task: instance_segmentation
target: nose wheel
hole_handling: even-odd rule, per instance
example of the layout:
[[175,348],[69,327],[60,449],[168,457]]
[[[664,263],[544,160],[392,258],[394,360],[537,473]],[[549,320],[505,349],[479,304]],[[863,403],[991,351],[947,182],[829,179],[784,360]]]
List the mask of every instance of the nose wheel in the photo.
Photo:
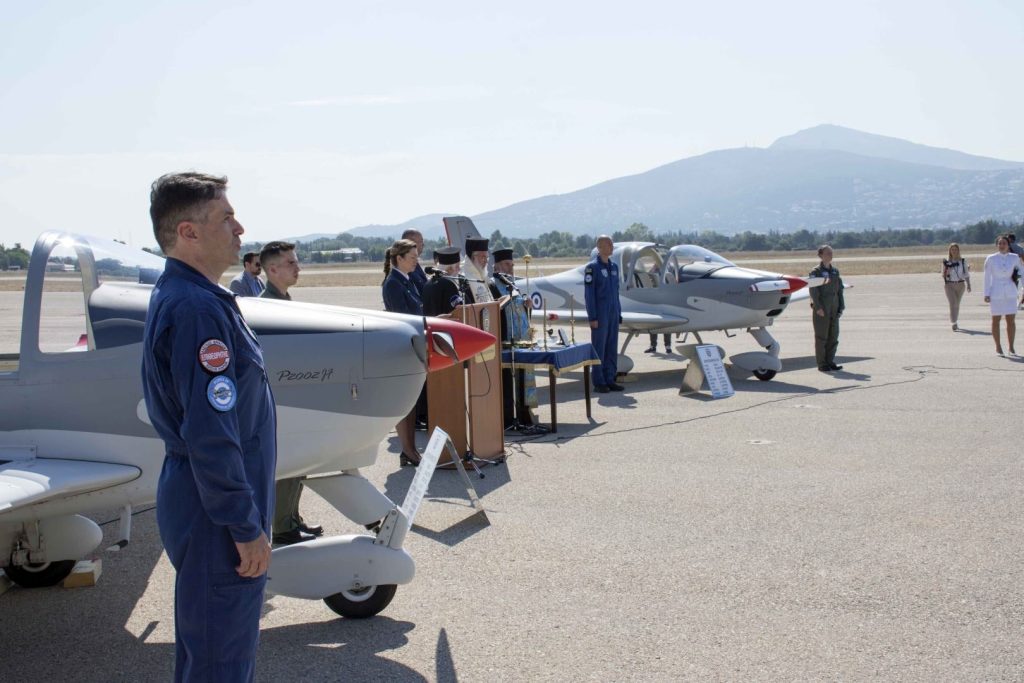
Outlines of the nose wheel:
[[372,617],[386,608],[392,600],[397,590],[397,585],[392,584],[388,585],[368,586],[358,589],[342,591],[326,597],[324,601],[330,609],[341,616],[355,619]]
[[77,563],[73,560],[51,562],[21,565],[9,565],[2,570],[15,583],[24,588],[35,588],[52,586],[58,584],[71,573]]
[[759,369],[753,371],[753,375],[758,379],[762,381],[769,381],[774,378],[777,374],[775,370],[767,369]]

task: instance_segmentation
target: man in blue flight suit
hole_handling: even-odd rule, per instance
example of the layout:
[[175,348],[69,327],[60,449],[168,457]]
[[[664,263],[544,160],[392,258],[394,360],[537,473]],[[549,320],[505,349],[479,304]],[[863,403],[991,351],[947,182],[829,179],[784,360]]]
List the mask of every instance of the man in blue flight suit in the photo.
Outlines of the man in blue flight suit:
[[594,369],[593,380],[596,392],[622,391],[625,387],[615,382],[617,371],[617,352],[618,330],[621,317],[621,309],[619,297],[619,269],[617,264],[610,259],[614,247],[612,239],[605,234],[597,239],[597,256],[587,264],[584,273],[585,302],[591,330],[591,341],[602,364]]
[[242,230],[225,195],[226,178],[191,172],[161,176],[152,185],[150,211],[158,244],[168,257],[164,272],[153,288],[145,328],[142,366],[144,395],[151,422],[165,444],[165,457],[157,489],[157,519],[161,539],[175,571],[175,681],[253,681],[262,602],[271,552],[269,537],[276,462],[276,412],[258,341],[242,317],[233,294],[216,284],[227,268],[237,261]]

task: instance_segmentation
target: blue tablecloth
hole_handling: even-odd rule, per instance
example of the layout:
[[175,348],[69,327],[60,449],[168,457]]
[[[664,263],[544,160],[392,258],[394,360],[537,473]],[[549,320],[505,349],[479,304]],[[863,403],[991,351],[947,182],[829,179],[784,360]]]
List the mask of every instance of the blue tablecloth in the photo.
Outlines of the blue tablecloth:
[[[551,369],[557,377],[561,372],[566,372],[578,369],[583,366],[599,364],[600,361],[591,343],[580,343],[566,347],[549,345],[549,348],[515,349],[515,364],[517,368],[530,369]],[[512,359],[512,349],[503,349],[502,354],[502,361],[503,367],[511,367]]]

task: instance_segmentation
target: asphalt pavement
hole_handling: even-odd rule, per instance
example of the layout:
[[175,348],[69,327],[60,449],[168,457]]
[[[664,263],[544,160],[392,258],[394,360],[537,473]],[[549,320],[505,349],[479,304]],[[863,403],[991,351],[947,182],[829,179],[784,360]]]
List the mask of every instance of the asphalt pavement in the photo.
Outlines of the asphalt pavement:
[[[964,301],[960,333],[950,330],[941,282],[935,274],[850,278],[836,374],[817,372],[808,304],[794,304],[771,329],[782,346],[783,371],[770,383],[734,376],[735,397],[677,394],[685,362],[676,355],[642,353],[647,338],[633,340],[634,377],[622,394],[595,395],[592,422],[585,418],[580,372],[559,384],[559,434],[508,442],[508,460],[475,482],[490,521],[475,516],[456,473],[437,471],[405,546],[417,563],[417,576],[379,617],[361,621],[340,619],[321,602],[272,597],[264,605],[258,681],[335,681],[1024,680],[1024,462],[1014,433],[1024,376],[1024,358],[996,357],[979,288]],[[105,569],[97,587],[9,591],[0,597],[0,681],[169,680],[173,661],[173,573],[160,547],[152,511],[136,515],[133,542],[119,553],[99,551]],[[404,497],[414,470],[400,467],[394,432],[381,443],[379,461],[364,473],[397,502]],[[296,289],[294,298],[381,308],[378,288]],[[307,489],[301,502],[304,517],[336,534],[358,529]],[[757,349],[751,336],[704,335],[731,353]],[[547,420],[546,391],[541,391],[540,419]],[[105,544],[112,543],[117,524],[109,524]]]

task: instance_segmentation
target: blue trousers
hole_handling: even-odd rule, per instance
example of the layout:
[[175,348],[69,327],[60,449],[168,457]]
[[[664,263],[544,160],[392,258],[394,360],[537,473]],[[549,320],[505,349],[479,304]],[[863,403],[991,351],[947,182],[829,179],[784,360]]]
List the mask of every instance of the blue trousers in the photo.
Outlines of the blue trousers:
[[266,576],[247,578],[239,576],[235,569],[240,561],[233,540],[225,527],[214,524],[205,513],[197,495],[186,458],[166,458],[158,490],[157,515],[161,538],[176,573],[175,588],[175,682],[246,682],[254,680],[255,663]]
[[593,368],[593,383],[597,386],[608,385],[615,382],[617,371],[617,347],[619,323],[617,317],[613,319],[598,319],[598,329],[591,329],[591,341],[602,364]]

